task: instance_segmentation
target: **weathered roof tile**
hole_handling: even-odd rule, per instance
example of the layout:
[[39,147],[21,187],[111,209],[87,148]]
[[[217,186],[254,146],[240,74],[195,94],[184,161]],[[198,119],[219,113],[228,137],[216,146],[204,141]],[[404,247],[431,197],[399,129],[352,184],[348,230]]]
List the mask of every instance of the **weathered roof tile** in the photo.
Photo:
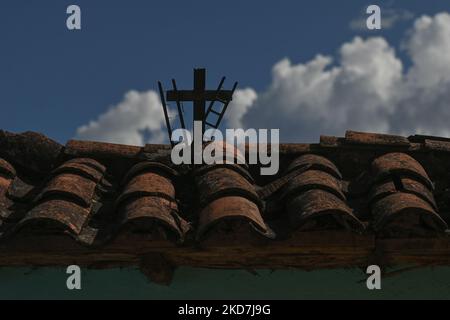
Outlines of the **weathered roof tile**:
[[[254,230],[266,237],[273,238],[274,234],[267,226],[261,216],[258,206],[248,199],[238,196],[226,196],[217,199],[211,202],[201,210],[199,221],[199,225],[197,233],[197,239],[201,241],[209,232],[209,238],[222,239],[226,238],[226,233],[231,234],[231,239],[236,239],[238,244],[243,239],[248,238],[248,234],[240,234],[235,226],[244,224],[251,228],[247,229],[247,232]],[[227,231],[223,229],[223,225],[228,225]]]
[[178,214],[178,207],[176,201],[156,196],[141,196],[124,204],[119,210],[124,213],[125,219],[122,225],[128,225],[132,224],[132,228],[141,232],[145,231],[145,232],[150,233],[154,232],[155,228],[154,224],[166,226],[165,227],[170,231],[174,233],[177,239],[182,239],[190,227]]
[[351,144],[372,145],[378,145],[403,147],[407,147],[411,144],[407,138],[400,136],[385,134],[372,133],[368,133],[353,131],[347,131],[345,135],[345,143]]
[[434,186],[424,169],[417,161],[410,156],[404,153],[388,153],[378,158],[372,162],[372,172],[374,176],[376,181],[382,180],[389,176],[394,175],[410,176],[415,178],[421,181],[428,187],[433,190]]
[[322,156],[314,154],[305,154],[293,160],[289,165],[286,172],[290,172],[294,170],[314,170],[314,169],[329,173],[330,174],[338,179],[342,179],[342,175],[336,166],[329,160]]
[[183,239],[186,233],[189,229],[188,223],[178,215],[178,205],[176,201],[176,192],[173,180],[177,173],[172,169],[164,165],[151,162],[145,161],[137,164],[130,169],[122,180],[123,188],[120,195],[116,201],[116,207],[118,211],[124,215],[123,226],[129,225],[135,230],[145,230],[150,234],[154,233],[162,226],[176,235],[177,240]]
[[342,191],[340,182],[336,178],[329,174],[325,172],[318,170],[308,170],[294,177],[287,182],[283,194],[283,199],[288,199],[293,197],[306,191],[313,189],[319,189],[327,191],[333,194],[339,198],[345,201],[345,197]]
[[259,205],[260,200],[254,187],[247,179],[245,176],[240,174],[236,171],[227,167],[219,166],[212,169],[201,174],[196,175],[195,179],[199,192],[199,198],[200,206],[207,204],[213,200],[224,196],[228,196],[232,195],[245,197]]
[[[83,226],[87,220],[91,209],[82,207],[76,203],[69,201],[57,199],[50,199],[52,200],[45,201],[39,204],[30,211],[18,224],[18,228],[22,228],[27,225],[33,223],[46,222],[50,225],[55,225],[61,227],[61,231],[69,230],[71,235],[75,237],[80,233]],[[45,232],[46,228],[40,227],[34,229],[35,232]],[[49,231],[54,231],[49,228]]]
[[7,176],[5,177],[13,178],[16,176],[16,172],[14,168],[10,163],[5,160],[1,158],[0,159],[0,174],[5,175]]
[[438,209],[432,193],[433,185],[424,168],[414,159],[408,155],[401,153],[389,153],[374,160],[372,164],[372,169],[375,176],[375,183],[371,189],[370,199],[373,217],[373,229],[381,234],[424,235],[430,227],[423,221],[435,221],[433,232],[442,232],[447,228],[446,224],[436,212]]
[[43,190],[39,196],[37,200],[41,200],[50,197],[56,197],[60,196],[64,198],[66,197],[75,199],[77,202],[85,207],[89,207],[93,198],[96,186],[96,183],[89,179],[79,175],[73,174],[64,173],[58,175],[51,180]]
[[299,230],[315,230],[323,228],[340,229],[345,229],[357,231],[361,232],[364,228],[363,224],[354,216],[351,209],[345,204],[346,198],[343,192],[341,183],[342,175],[334,164],[329,160],[324,157],[312,154],[307,154],[293,160],[289,166],[287,172],[291,172],[295,170],[302,172],[288,180],[284,186],[281,201],[287,202],[286,207],[288,212],[292,227]]
[[[376,231],[389,236],[421,236],[426,235],[428,230],[434,234],[439,233],[443,233],[447,225],[428,203],[415,195],[402,192],[397,192],[381,199],[374,204],[372,210],[374,218],[373,228]],[[433,223],[426,223],[430,218]]]
[[425,139],[424,144],[425,148],[429,149],[430,150],[439,151],[450,152],[450,141],[443,141],[439,140]]
[[331,193],[319,189],[306,191],[299,196],[294,198],[287,204],[287,208],[290,220],[292,224],[293,228],[305,230],[336,229],[345,229],[361,231],[364,229],[364,225],[353,215],[352,211],[342,200]]
[[340,138],[339,137],[322,135],[320,137],[320,145],[323,147],[338,147]]

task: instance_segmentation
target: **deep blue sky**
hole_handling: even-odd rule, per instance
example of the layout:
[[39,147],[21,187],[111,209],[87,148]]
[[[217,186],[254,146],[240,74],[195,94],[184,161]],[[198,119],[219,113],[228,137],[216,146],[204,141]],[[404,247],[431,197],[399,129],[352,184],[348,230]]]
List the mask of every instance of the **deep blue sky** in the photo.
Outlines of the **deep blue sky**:
[[[401,23],[389,30],[365,32],[356,32],[349,28],[349,21],[360,16],[368,5],[373,4],[396,9],[406,9],[417,15],[430,14],[449,9],[450,5],[444,1],[337,1],[327,0],[301,1],[297,0],[259,1],[228,0],[224,1],[203,0],[179,1],[125,1],[1,0],[0,5],[0,128],[17,132],[31,130],[42,132],[63,143],[74,136],[76,128],[101,114],[111,105],[119,102],[125,92],[131,89],[143,90],[156,89],[156,80],[168,81],[175,76],[181,86],[191,85],[192,67],[207,67],[210,86],[215,86],[220,76],[225,75],[231,80],[238,80],[241,87],[251,86],[259,91],[269,84],[271,66],[286,56],[296,63],[309,60],[318,53],[334,55],[342,43],[357,35],[382,35],[397,48],[399,40],[411,23]],[[66,27],[66,7],[71,4],[80,5],[82,12],[82,31],[69,31]]]

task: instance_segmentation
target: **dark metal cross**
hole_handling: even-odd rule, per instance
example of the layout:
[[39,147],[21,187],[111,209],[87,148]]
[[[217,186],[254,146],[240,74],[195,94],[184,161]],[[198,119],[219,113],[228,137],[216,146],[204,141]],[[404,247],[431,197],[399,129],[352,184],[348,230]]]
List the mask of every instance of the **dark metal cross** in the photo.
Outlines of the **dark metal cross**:
[[[184,121],[181,114],[180,102],[193,102],[193,121],[200,121],[202,124],[202,137],[205,130],[205,124],[209,125],[216,128],[219,124],[222,118],[228,104],[232,99],[232,96],[237,85],[236,82],[232,90],[222,90],[221,88],[225,78],[222,78],[221,82],[216,90],[205,90],[206,78],[206,69],[194,69],[194,90],[177,90],[175,80],[172,80],[172,82],[174,89],[167,92],[166,97],[167,101],[177,101],[178,110],[183,127],[184,125]],[[213,125],[207,122],[206,119],[210,113],[213,113],[219,116],[217,123]],[[221,112],[214,111],[212,107],[215,101],[222,102],[224,106]],[[211,101],[207,110],[205,110],[207,101]],[[160,87],[160,91],[162,91],[162,87]],[[169,129],[170,134],[171,129]]]

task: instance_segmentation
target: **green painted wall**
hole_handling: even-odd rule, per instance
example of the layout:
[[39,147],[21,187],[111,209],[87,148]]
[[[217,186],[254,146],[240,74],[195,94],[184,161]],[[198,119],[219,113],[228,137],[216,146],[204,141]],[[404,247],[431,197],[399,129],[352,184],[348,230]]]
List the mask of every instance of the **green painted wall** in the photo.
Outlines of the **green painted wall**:
[[408,271],[382,280],[382,290],[368,291],[365,285],[366,274],[357,269],[339,270],[325,270],[309,272],[294,270],[287,270],[271,272],[267,270],[260,270],[257,276],[244,271],[183,268],[177,270],[173,284],[168,287],[149,283],[139,271],[132,269],[82,270],[82,290],[68,291],[65,286],[67,275],[64,269],[48,269],[0,268],[0,299],[25,298],[88,299],[92,298],[109,299],[127,298],[132,299],[244,299],[248,298],[259,299],[299,299],[322,298],[330,299],[337,298],[366,298],[370,299],[421,298],[446,299],[450,298],[450,267],[440,267]]

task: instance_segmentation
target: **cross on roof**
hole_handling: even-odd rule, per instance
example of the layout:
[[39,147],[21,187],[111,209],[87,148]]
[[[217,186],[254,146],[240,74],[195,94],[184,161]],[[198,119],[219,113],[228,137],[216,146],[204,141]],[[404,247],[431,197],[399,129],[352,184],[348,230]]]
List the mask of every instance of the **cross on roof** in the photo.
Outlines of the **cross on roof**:
[[[171,134],[170,122],[168,118],[167,106],[164,100],[177,102],[178,111],[180,118],[181,125],[185,130],[184,119],[180,105],[180,102],[193,102],[193,122],[198,121],[202,122],[202,137],[205,130],[205,125],[215,128],[218,127],[223,116],[237,86],[236,82],[231,90],[222,90],[222,86],[224,82],[225,78],[222,78],[221,82],[216,90],[205,90],[206,78],[206,70],[202,68],[200,69],[194,69],[194,86],[193,90],[178,90],[176,86],[175,80],[172,80],[173,90],[168,90],[165,98],[161,83],[158,83],[159,87],[168,129],[170,136]],[[207,122],[207,118],[210,113],[216,114],[218,117],[215,124]],[[222,110],[220,112],[213,109],[213,104],[217,101],[223,104]],[[205,110],[207,101],[211,101],[207,110]]]

